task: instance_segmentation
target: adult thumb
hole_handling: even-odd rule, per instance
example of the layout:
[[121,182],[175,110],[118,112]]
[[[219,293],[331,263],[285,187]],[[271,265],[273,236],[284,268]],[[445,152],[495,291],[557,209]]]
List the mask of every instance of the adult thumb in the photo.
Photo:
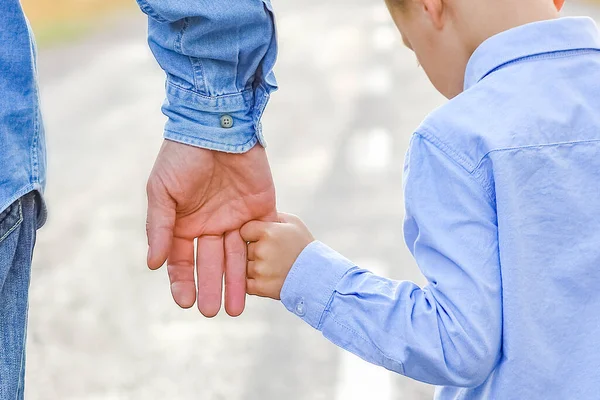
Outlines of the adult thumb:
[[148,204],[146,230],[149,248],[148,249],[147,264],[149,268],[154,270],[159,268],[166,262],[171,246],[176,216],[176,203],[167,192],[165,187],[161,185],[154,185],[150,180],[147,188]]

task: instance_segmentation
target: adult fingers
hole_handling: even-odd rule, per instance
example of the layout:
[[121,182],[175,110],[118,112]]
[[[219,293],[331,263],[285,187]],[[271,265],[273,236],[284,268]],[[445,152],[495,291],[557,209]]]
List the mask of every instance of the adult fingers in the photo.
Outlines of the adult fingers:
[[197,249],[196,263],[198,283],[197,304],[198,308],[203,315],[207,317],[213,317],[217,315],[221,307],[222,291],[222,284],[224,268],[224,251],[223,238],[219,236],[202,236],[198,238]]
[[167,193],[165,188],[161,185],[154,184],[151,177],[147,186],[148,206],[146,228],[149,250],[148,248],[147,264],[150,269],[158,269],[164,264],[169,254],[173,233],[176,215],[176,204]]
[[181,238],[173,238],[172,244],[167,263],[168,265],[168,273],[171,284],[171,290],[173,298],[178,305],[183,308],[189,308],[193,306],[196,300],[196,288],[194,276],[194,241]]
[[246,244],[242,238],[239,231],[237,230],[226,234],[224,239],[225,255],[225,309],[228,314],[233,317],[241,315],[245,307],[246,283]]

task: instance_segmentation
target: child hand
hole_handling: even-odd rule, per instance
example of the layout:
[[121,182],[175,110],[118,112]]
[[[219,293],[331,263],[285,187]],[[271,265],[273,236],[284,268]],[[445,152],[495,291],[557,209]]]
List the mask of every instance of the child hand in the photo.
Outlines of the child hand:
[[254,295],[279,300],[282,287],[289,272],[297,258],[307,245],[314,241],[312,234],[300,219],[294,215],[278,213],[279,224],[259,221],[252,221],[244,225],[240,231],[242,238],[248,243],[247,260],[247,294]]

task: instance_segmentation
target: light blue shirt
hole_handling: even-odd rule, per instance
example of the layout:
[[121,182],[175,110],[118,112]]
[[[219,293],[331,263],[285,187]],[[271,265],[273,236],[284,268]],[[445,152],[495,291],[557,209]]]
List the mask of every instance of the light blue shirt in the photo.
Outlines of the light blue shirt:
[[[162,110],[168,117],[164,136],[168,139],[190,145],[221,151],[237,153],[245,152],[258,143],[265,144],[261,131],[261,117],[271,94],[276,88],[276,82],[272,71],[277,53],[274,19],[270,0],[236,0],[234,5],[226,1],[172,0],[138,0],[140,7],[149,17],[149,44],[157,60],[166,73],[166,99]],[[0,0],[0,213],[21,196],[32,191],[43,192],[46,180],[46,155],[43,126],[39,105],[34,40],[18,0]],[[220,121],[226,116],[234,124],[224,126]],[[45,209],[40,217],[40,226],[45,218]]]
[[472,55],[465,73],[465,91],[428,116],[412,137],[405,165],[405,240],[429,284],[422,288],[409,281],[392,281],[359,268],[320,242],[314,242],[301,253],[289,274],[281,294],[283,304],[334,343],[371,362],[401,374],[439,386],[435,399],[508,399],[531,400],[600,399],[600,36],[593,20],[586,18],[564,18],[521,26],[489,38]]

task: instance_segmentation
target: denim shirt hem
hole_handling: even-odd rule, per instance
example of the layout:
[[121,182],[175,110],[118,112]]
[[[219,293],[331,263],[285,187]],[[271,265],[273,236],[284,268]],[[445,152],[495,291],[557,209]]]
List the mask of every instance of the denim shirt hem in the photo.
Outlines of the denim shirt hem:
[[4,198],[0,204],[0,212],[4,211],[12,204],[20,198],[34,191],[35,191],[39,194],[39,198],[41,202],[38,217],[37,225],[37,229],[40,229],[46,223],[47,219],[47,209],[45,201],[43,195],[44,190],[42,184],[38,182],[34,182],[26,185],[14,192],[14,194],[8,198]]

